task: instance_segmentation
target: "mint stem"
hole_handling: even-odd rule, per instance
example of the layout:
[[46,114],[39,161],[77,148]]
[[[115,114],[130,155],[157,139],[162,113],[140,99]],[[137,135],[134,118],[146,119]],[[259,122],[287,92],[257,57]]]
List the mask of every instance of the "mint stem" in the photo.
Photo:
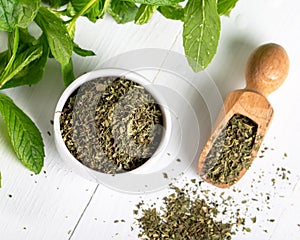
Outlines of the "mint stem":
[[85,12],[89,10],[89,8],[90,8],[98,1],[96,0],[91,0],[84,8],[73,17],[68,26],[68,29],[72,29],[74,25],[79,17],[85,14]]

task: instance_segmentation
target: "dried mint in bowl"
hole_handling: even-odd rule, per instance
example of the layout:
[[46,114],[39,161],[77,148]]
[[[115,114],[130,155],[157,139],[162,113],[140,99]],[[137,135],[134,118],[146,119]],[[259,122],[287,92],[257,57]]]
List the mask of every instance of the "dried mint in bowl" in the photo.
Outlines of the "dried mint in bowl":
[[238,179],[240,173],[244,168],[249,169],[251,162],[251,153],[254,146],[257,130],[257,124],[249,118],[240,114],[234,114],[222,130],[220,134],[214,142],[211,149],[205,159],[204,168],[203,172],[206,173],[206,179],[214,183],[223,184],[234,184]]
[[86,82],[70,96],[63,108],[60,119],[61,134],[68,149],[76,159],[86,166],[95,170],[108,174],[112,174],[124,172],[132,170],[144,164],[156,151],[161,141],[164,131],[164,120],[162,111],[159,105],[152,96],[144,87],[133,81],[124,77],[103,77]]

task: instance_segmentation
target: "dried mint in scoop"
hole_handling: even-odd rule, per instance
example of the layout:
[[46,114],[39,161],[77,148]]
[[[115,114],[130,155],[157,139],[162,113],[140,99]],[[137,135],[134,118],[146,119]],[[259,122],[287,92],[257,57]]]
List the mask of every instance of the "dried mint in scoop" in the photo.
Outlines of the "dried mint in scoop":
[[244,168],[249,169],[251,162],[251,154],[256,136],[257,130],[257,124],[249,118],[240,114],[234,114],[224,128],[222,130],[220,134],[214,142],[211,149],[205,159],[204,168],[205,177],[211,182],[221,184],[234,184],[238,179],[240,173]]

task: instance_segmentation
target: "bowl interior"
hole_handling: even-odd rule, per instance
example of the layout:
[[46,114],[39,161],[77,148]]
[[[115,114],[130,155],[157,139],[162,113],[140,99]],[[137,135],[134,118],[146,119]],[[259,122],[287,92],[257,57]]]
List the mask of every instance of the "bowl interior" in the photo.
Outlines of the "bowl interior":
[[[104,78],[113,77],[123,77],[136,83],[137,83],[137,88],[141,86],[151,95],[155,102],[159,107],[162,113],[162,133],[159,144],[145,162],[132,170],[127,172],[121,173],[119,174],[134,173],[141,173],[149,171],[154,164],[159,164],[160,157],[161,153],[165,148],[168,142],[170,136],[171,122],[170,112],[169,112],[165,101],[152,83],[143,77],[143,76],[131,71],[120,69],[103,69],[91,72],[90,72],[80,77],[71,84],[63,93],[58,102],[55,113],[54,120],[55,144],[63,160],[67,161],[67,165],[81,175],[85,177],[96,179],[98,175],[107,174],[100,171],[96,171],[94,167],[89,167],[79,161],[69,150],[65,143],[66,138],[61,133],[61,127],[60,120],[64,107],[70,96],[84,84],[88,82],[89,83],[100,77]],[[119,122],[122,126],[122,121]],[[128,99],[132,98],[131,95]],[[86,100],[88,101],[93,98]]]

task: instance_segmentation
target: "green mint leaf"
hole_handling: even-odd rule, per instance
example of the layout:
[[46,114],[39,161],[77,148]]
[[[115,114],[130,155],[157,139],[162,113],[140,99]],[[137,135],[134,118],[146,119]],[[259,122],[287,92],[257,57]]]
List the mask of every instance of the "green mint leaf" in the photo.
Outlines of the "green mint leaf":
[[19,43],[19,27],[16,27],[13,32],[14,33],[8,33],[8,56],[9,60],[4,70],[1,75],[0,80],[0,87],[8,81],[10,80],[5,78],[8,74],[16,57],[18,49]]
[[[34,57],[37,59],[30,62],[22,69],[9,81],[5,84],[3,85],[2,89],[14,87],[24,85],[32,85],[37,83],[42,79],[49,54],[49,49],[46,37],[43,35],[39,38],[37,45],[31,45],[22,43],[22,45],[18,48],[21,49],[28,48],[31,50],[38,49],[38,51],[36,51],[37,55],[37,56]],[[19,58],[17,57],[15,61],[18,62]],[[40,50],[42,51],[41,56],[40,54]],[[22,57],[22,53],[18,53],[21,55]]]
[[1,76],[0,83],[0,89],[4,88],[4,86],[9,87],[18,86],[18,83],[14,81],[15,82],[9,83],[9,81],[10,81],[16,76],[27,66],[32,62],[41,57],[43,51],[42,47],[37,45],[38,46],[33,46],[29,48],[23,52],[17,55],[13,61],[12,65],[5,71],[4,75]]
[[57,8],[63,6],[69,2],[69,0],[42,0],[43,3],[45,3],[54,8]]
[[117,23],[124,24],[135,20],[135,16],[138,10],[138,8],[135,4],[135,3],[125,1],[115,0],[111,0],[110,6],[108,10],[108,13],[114,18]]
[[135,17],[135,23],[140,25],[148,23],[152,17],[155,11],[157,10],[158,6],[150,5],[141,4],[139,8]]
[[[43,75],[45,66],[48,59],[49,50],[46,40],[44,47],[40,40],[41,38],[46,39],[42,37],[38,40],[37,40],[29,33],[27,29],[19,28],[19,42],[17,51],[17,55],[21,54],[28,49],[34,49],[31,47],[39,45],[43,47],[43,53],[41,57],[31,62],[26,66],[9,81],[1,88],[7,88],[14,87],[22,85],[31,85],[36,83],[40,81]],[[14,41],[10,40],[12,42]]]
[[78,44],[74,43],[73,44],[73,51],[80,56],[84,57],[89,56],[95,56],[95,53],[91,50],[82,49]]
[[0,30],[4,30],[10,32],[12,32],[16,26],[17,27],[26,28],[33,20],[39,9],[41,0],[7,0],[3,1],[0,1]]
[[43,140],[41,134],[38,129],[29,117],[20,109],[16,106],[10,98],[3,94],[0,94],[0,112],[8,130],[12,145],[17,156],[22,163],[30,170],[36,173],[40,172],[43,166],[45,154],[44,153],[44,145]]
[[177,6],[179,2],[183,2],[183,0],[124,0],[127,1],[135,3],[143,4],[147,5],[160,6]]
[[35,19],[36,23],[38,24],[43,31],[46,37],[52,54],[57,61],[63,65],[68,64],[70,58],[71,58],[73,50],[73,42],[67,31],[66,27],[63,23],[62,19],[57,16],[46,8],[44,7],[40,7],[39,11]]
[[[30,34],[27,29],[20,28],[16,28],[14,33],[8,33],[8,58],[11,58],[15,51],[15,54],[19,53],[23,51],[32,46],[35,41],[36,43],[36,39],[32,36]],[[16,38],[16,31],[18,31],[18,35],[16,40]]]
[[65,87],[66,86],[70,85],[74,80],[75,78],[74,74],[73,67],[72,59],[70,59],[68,64],[60,66],[62,67],[62,74]]
[[217,11],[217,5],[215,0],[189,0],[185,8],[185,15],[183,31],[183,42],[186,56],[190,65],[196,73],[206,68],[213,58],[216,52],[218,44],[220,33],[220,18]]
[[20,28],[19,31],[20,32],[19,35],[19,39],[20,45],[21,43],[24,47],[25,43],[28,47],[30,45],[31,47],[34,43],[38,42],[37,41],[29,32],[27,28]]
[[224,15],[229,16],[229,15],[231,11],[235,6],[238,1],[239,0],[218,0],[217,6],[218,10],[218,14],[220,15]]
[[40,0],[21,0],[17,1],[13,0],[15,1],[1,1],[0,4],[0,29],[5,30],[11,32],[16,27],[26,28],[33,20],[35,17],[37,13],[40,6]]
[[95,22],[100,18],[102,18],[104,14],[104,8],[105,2],[106,0],[72,0],[70,1],[72,5],[74,10],[78,13],[79,13],[89,5],[91,5],[88,9],[84,11],[83,16],[86,16],[90,21]]
[[159,12],[165,17],[169,19],[175,20],[179,20],[184,21],[184,9],[179,5],[175,6],[160,6],[158,9]]

